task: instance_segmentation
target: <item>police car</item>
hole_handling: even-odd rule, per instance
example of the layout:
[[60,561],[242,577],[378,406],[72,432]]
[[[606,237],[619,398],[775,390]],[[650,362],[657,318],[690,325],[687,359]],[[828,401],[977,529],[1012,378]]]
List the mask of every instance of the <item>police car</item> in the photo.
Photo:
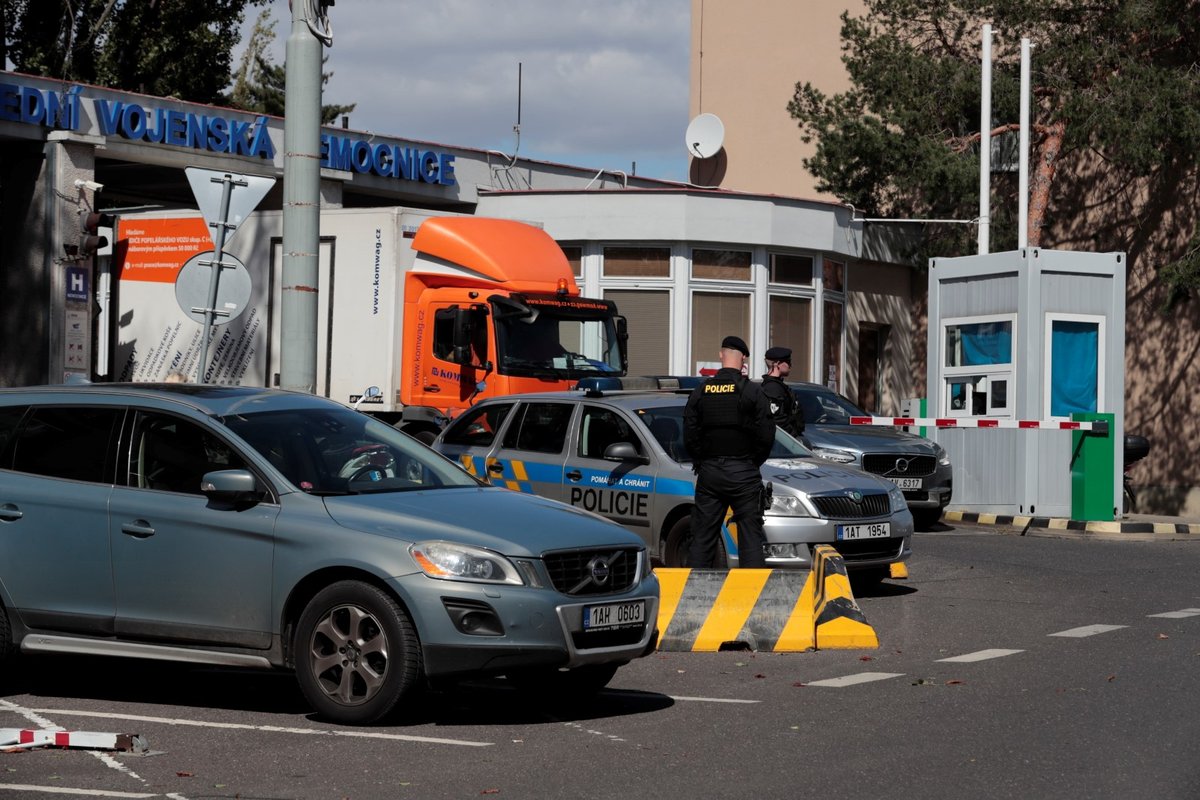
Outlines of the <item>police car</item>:
[[[523,394],[487,399],[461,415],[441,433],[432,446],[481,479],[516,490],[555,499],[614,520],[640,535],[662,564],[684,567],[691,537],[690,522],[696,479],[683,437],[683,413],[689,392],[675,379],[584,379],[578,391]],[[850,569],[882,578],[888,565],[908,559],[914,520],[897,485],[852,467],[817,458],[800,441],[777,429],[776,442],[761,475],[770,492],[764,516],[768,567],[811,568],[811,548],[817,544],[834,544]],[[735,526],[724,525],[720,539],[728,566],[738,566]]]

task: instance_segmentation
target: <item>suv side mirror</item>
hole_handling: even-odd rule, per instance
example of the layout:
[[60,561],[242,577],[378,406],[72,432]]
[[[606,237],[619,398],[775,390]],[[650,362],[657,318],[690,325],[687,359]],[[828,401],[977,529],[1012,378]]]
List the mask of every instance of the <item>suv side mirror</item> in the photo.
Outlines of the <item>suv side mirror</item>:
[[258,503],[262,498],[262,493],[255,475],[247,469],[210,471],[201,478],[201,491],[211,500],[232,504],[245,503]]
[[617,442],[608,446],[603,453],[604,460],[627,462],[632,462],[642,464],[649,464],[650,460],[648,456],[639,454],[632,443],[628,442]]

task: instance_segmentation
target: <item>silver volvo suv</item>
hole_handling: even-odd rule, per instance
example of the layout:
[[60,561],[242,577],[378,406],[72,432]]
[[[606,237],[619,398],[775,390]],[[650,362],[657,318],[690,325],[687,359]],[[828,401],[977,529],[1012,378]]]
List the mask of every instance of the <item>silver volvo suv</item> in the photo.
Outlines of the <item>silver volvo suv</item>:
[[573,692],[600,690],[620,666],[653,650],[660,589],[641,538],[596,515],[544,499],[488,486],[398,430],[335,402],[306,394],[244,387],[174,384],[98,384],[0,390],[0,665],[16,651],[92,654],[294,670],[307,701],[326,719],[364,725],[398,709],[429,680],[503,673],[517,685]]

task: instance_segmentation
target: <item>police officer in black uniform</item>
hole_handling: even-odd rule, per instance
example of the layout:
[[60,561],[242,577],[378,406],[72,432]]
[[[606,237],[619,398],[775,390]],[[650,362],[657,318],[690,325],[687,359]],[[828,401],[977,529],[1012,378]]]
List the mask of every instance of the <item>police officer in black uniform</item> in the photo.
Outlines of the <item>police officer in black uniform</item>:
[[721,369],[692,392],[684,411],[684,436],[697,476],[691,523],[692,540],[688,566],[695,568],[715,567],[720,529],[728,507],[733,509],[732,522],[737,524],[739,563],[741,567],[765,567],[762,499],[764,488],[759,468],[769,454],[776,433],[766,398],[758,384],[747,379],[741,371],[749,355],[748,347],[740,337],[726,336],[720,348]]
[[767,397],[771,416],[776,425],[795,437],[800,438],[803,432],[803,417],[797,414],[797,402],[794,394],[784,381],[790,373],[792,350],[786,347],[776,346],[768,349],[765,355],[765,360],[768,372],[762,376],[762,391]]

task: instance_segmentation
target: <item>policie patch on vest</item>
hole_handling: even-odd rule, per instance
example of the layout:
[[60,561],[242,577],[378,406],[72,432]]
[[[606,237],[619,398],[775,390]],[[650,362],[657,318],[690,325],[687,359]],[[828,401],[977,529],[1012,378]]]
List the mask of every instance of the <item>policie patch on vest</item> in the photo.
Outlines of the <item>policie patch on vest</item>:
[[709,383],[704,386],[704,393],[731,393],[737,391],[737,384],[713,384]]

